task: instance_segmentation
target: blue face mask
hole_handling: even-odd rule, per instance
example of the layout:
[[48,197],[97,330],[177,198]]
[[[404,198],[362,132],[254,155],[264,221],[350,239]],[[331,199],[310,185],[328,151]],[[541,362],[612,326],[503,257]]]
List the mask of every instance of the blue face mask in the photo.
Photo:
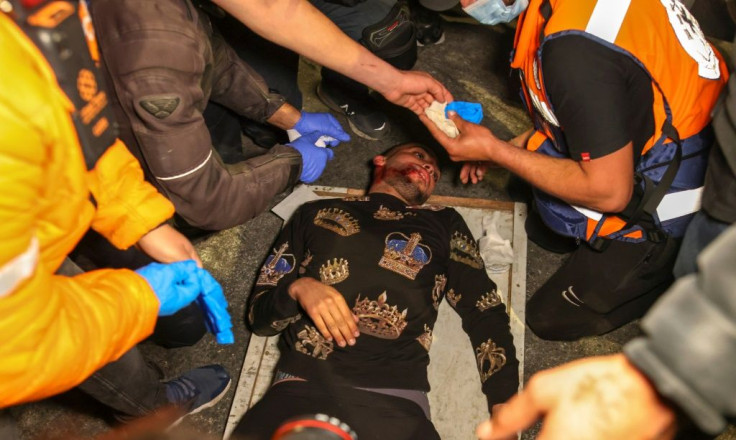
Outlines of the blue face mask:
[[483,24],[494,25],[504,22],[507,23],[516,18],[528,5],[528,0],[517,0],[510,6],[506,6],[503,0],[477,0],[477,1],[462,9],[471,16]]

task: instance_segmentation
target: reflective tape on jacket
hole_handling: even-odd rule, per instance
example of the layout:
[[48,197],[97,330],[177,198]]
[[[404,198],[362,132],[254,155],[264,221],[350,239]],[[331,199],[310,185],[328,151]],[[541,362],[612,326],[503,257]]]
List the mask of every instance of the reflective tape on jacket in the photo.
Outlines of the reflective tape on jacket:
[[8,295],[14,291],[16,287],[24,281],[32,276],[38,264],[39,258],[39,243],[37,238],[33,236],[26,250],[4,264],[0,269],[0,298]]

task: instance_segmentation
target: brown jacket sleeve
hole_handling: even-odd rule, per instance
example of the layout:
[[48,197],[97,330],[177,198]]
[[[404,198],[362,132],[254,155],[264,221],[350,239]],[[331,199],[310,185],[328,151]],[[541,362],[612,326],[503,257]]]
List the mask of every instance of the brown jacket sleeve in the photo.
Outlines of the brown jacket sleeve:
[[256,120],[265,120],[283,104],[278,95],[270,94],[262,78],[226,51],[216,49],[220,43],[213,44],[209,23],[188,1],[166,0],[152,2],[145,0],[95,0],[91,8],[104,63],[116,95],[118,116],[121,120],[121,136],[146,167],[148,176],[173,202],[178,213],[194,226],[212,230],[227,228],[244,222],[263,211],[272,197],[296,182],[300,173],[301,155],[288,146],[276,146],[264,155],[230,166],[225,166],[213,148],[202,114],[211,94],[215,92],[220,102],[234,106],[233,110]]

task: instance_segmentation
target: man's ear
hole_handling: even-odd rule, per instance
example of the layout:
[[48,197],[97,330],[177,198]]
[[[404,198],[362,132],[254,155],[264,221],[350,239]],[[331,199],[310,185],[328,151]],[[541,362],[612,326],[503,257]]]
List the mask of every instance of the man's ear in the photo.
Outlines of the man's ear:
[[381,155],[378,155],[373,158],[373,165],[377,167],[382,167],[385,165],[386,161],[386,157]]

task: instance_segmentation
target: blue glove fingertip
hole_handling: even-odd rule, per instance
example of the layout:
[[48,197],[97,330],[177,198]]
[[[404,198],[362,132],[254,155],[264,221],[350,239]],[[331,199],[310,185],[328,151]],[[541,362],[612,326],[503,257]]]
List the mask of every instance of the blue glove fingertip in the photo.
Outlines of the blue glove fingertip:
[[327,159],[328,161],[333,159],[334,157],[334,151],[330,148],[324,148],[325,154],[327,155]]

